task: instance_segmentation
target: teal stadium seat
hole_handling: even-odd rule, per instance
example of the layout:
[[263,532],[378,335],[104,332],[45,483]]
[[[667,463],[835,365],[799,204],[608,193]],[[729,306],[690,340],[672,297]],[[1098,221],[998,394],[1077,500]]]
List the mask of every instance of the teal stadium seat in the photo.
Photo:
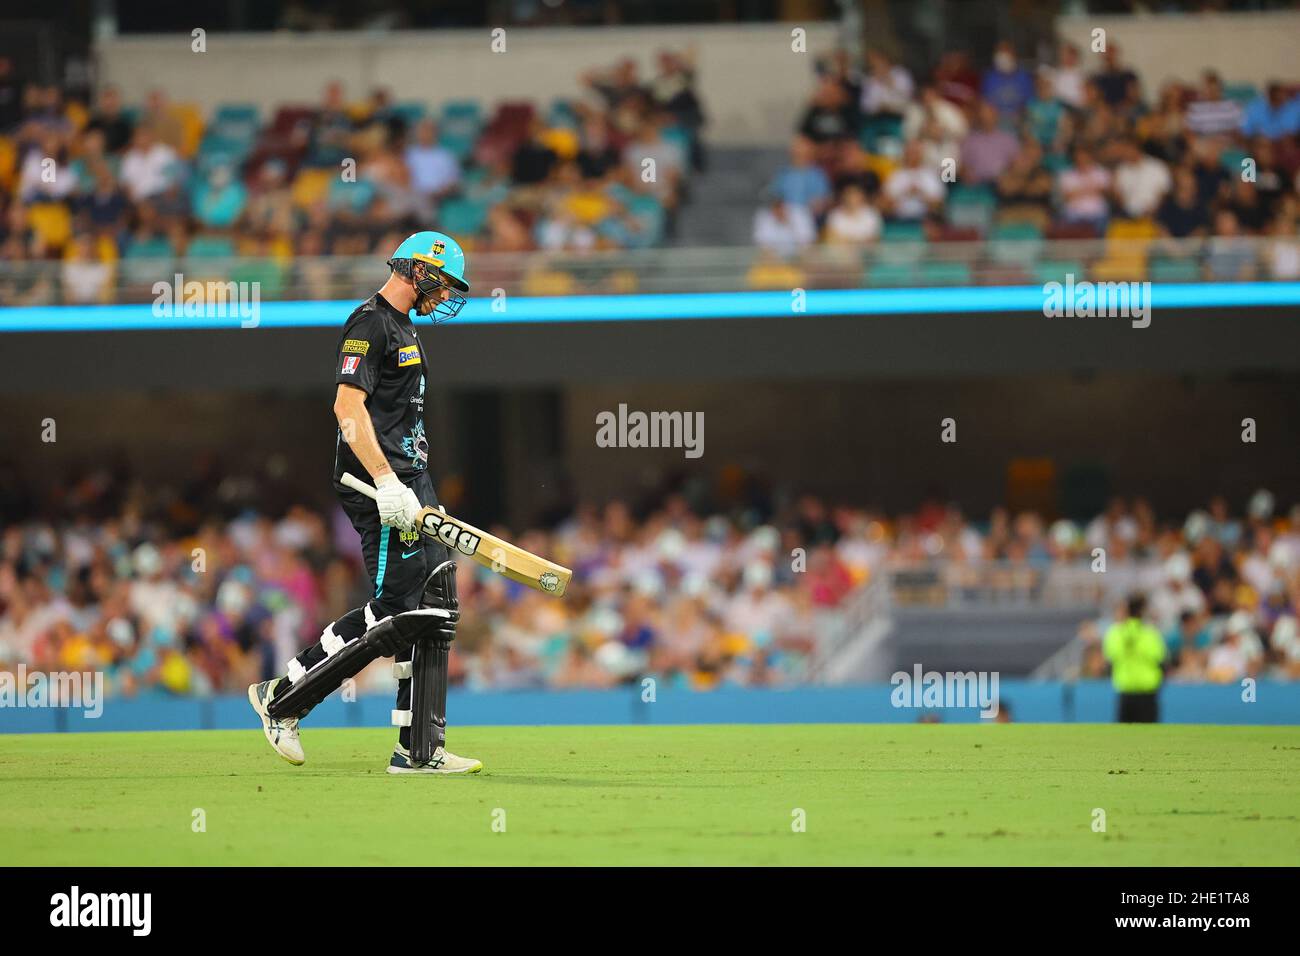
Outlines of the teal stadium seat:
[[628,245],[637,248],[644,248],[657,245],[662,241],[665,227],[665,213],[662,205],[656,197],[649,195],[635,195],[625,204],[630,216],[640,224],[640,229],[629,236]]
[[1151,260],[1148,270],[1148,279],[1153,282],[1195,282],[1201,280],[1201,267],[1199,262],[1194,259],[1186,258],[1176,258],[1158,257]]
[[361,178],[351,183],[337,178],[331,184],[328,195],[328,205],[331,209],[347,211],[359,214],[365,211],[374,200],[376,193],[374,184]]
[[921,263],[919,271],[920,284],[927,287],[936,286],[951,286],[970,285],[972,280],[971,267],[966,262],[946,261],[929,261]]
[[950,191],[947,202],[947,217],[950,225],[960,228],[973,228],[985,235],[993,222],[997,204],[996,198],[991,188],[978,185],[967,186],[955,184]]
[[1042,260],[1033,265],[1032,270],[1038,282],[1045,285],[1050,282],[1066,283],[1068,276],[1073,276],[1073,281],[1077,283],[1087,278],[1087,266],[1082,260]]
[[122,281],[129,285],[151,285],[155,282],[163,280],[170,281],[175,271],[175,249],[166,237],[155,237],[147,240],[131,241],[124,250],[120,267]]
[[876,253],[877,262],[883,263],[912,265],[920,261],[926,249],[925,235],[921,224],[908,222],[887,222],[884,227]]
[[485,226],[489,207],[487,203],[469,198],[452,198],[443,202],[438,212],[437,220],[442,231],[458,236],[468,236],[477,235]]
[[393,114],[402,120],[408,128],[415,126],[427,116],[427,108],[424,103],[417,101],[402,101],[392,107]]
[[877,262],[868,269],[867,276],[867,285],[875,287],[915,287],[919,285],[919,272],[916,264],[909,262]]
[[218,236],[196,236],[190,243],[186,253],[186,260],[208,260],[226,258],[233,258],[235,254],[235,247],[231,239]]
[[1043,235],[1041,229],[1033,223],[1022,222],[1001,224],[994,227],[991,234],[990,253],[992,260],[998,264],[1026,266],[1037,260],[1041,254],[1043,243]]

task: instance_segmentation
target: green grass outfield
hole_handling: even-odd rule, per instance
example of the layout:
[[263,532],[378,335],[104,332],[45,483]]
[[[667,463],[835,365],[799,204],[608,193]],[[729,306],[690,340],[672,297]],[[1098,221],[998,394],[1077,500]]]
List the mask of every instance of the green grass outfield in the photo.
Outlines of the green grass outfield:
[[[171,865],[322,864],[870,864],[1293,865],[1300,857],[1300,735],[1294,727],[1031,725],[820,725],[452,728],[452,749],[484,759],[484,774],[460,778],[390,777],[384,773],[392,730],[304,729],[307,765],[294,769],[273,754],[258,731],[0,736],[0,865],[159,864]],[[1094,807],[1106,810],[1106,833],[1092,831]],[[791,831],[795,808],[806,812],[806,832]],[[206,832],[192,832],[194,809],[206,814]],[[496,810],[505,810],[505,833],[492,831]]]

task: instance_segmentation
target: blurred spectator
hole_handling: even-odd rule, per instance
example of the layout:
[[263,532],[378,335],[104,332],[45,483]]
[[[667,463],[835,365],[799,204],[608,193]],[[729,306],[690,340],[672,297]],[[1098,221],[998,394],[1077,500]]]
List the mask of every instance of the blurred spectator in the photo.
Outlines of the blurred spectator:
[[1115,156],[1117,160],[1113,176],[1115,197],[1120,210],[1129,218],[1145,218],[1154,214],[1163,201],[1171,186],[1171,177],[1166,163],[1144,153],[1136,140],[1126,139],[1116,144]]
[[778,196],[756,213],[753,230],[753,241],[762,251],[781,257],[789,257],[809,246],[817,239],[816,229],[812,214],[806,207],[787,203]]
[[959,180],[965,183],[992,183],[1009,167],[1020,147],[1015,135],[1000,127],[997,110],[991,103],[981,101],[977,108],[975,128],[970,131],[962,143],[959,168]]
[[801,136],[795,138],[791,147],[789,163],[778,172],[771,190],[786,203],[804,206],[817,217],[821,216],[829,206],[832,196],[830,181],[822,168],[814,163],[814,146],[810,140]]
[[151,126],[143,124],[136,128],[131,146],[122,157],[120,178],[127,195],[136,203],[161,194],[171,183],[177,172],[178,155],[172,147],[158,140],[154,130]]
[[1011,120],[1018,118],[1034,95],[1035,86],[1031,74],[1019,64],[1013,44],[1008,41],[1001,41],[996,45],[991,68],[985,72],[981,85],[981,95],[1003,118]]
[[946,192],[938,171],[933,167],[925,164],[921,144],[913,139],[905,148],[902,166],[891,174],[884,184],[882,197],[887,214],[894,219],[906,221],[920,221],[942,205]]
[[1061,213],[1063,220],[1070,223],[1088,225],[1099,233],[1105,227],[1109,214],[1108,194],[1111,182],[1110,173],[1096,161],[1088,150],[1080,147],[1075,150],[1073,165],[1060,173],[1058,183],[1061,200]]
[[842,191],[839,202],[828,214],[825,229],[826,242],[836,245],[860,245],[872,242],[879,238],[883,224],[881,215],[869,202],[863,189],[859,185],[850,184]]
[[411,187],[420,198],[428,202],[440,199],[459,185],[461,174],[460,165],[454,153],[438,143],[436,123],[429,118],[416,125],[414,141],[406,150],[404,160],[410,171]]
[[1203,74],[1201,86],[1196,97],[1187,107],[1186,124],[1188,130],[1194,134],[1208,136],[1223,135],[1236,131],[1242,124],[1242,110],[1237,102],[1225,96],[1222,82],[1216,71],[1208,70]]
[[914,89],[914,83],[910,72],[900,64],[896,63],[881,50],[873,49],[866,54],[866,71],[862,81],[860,108],[863,115],[870,119],[878,119],[883,117],[902,118],[910,105]]

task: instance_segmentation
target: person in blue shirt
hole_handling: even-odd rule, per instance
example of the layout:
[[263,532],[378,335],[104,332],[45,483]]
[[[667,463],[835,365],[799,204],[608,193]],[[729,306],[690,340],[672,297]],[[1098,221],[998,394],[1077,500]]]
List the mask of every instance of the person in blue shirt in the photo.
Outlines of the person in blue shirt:
[[993,67],[984,73],[981,88],[982,97],[993,105],[1004,120],[1017,118],[1034,96],[1034,82],[1029,72],[1018,64],[1013,45],[1006,40],[998,44],[994,56]]
[[1277,140],[1300,133],[1300,92],[1288,98],[1282,84],[1270,83],[1266,94],[1257,98],[1247,105],[1243,117],[1241,129],[1246,136],[1262,136],[1270,140]]

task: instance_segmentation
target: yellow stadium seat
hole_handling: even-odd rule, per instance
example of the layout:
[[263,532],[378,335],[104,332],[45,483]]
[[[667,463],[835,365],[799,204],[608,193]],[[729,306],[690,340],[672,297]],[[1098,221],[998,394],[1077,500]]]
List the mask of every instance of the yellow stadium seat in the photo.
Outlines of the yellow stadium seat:
[[788,263],[774,262],[756,263],[749,271],[746,283],[753,289],[787,289],[801,288],[806,285],[805,274],[801,269]]
[[6,137],[0,137],[0,188],[7,190],[12,190],[16,184],[17,164],[17,153],[16,148],[12,140]]
[[572,295],[576,287],[576,280],[570,273],[546,270],[536,270],[527,274],[524,279],[524,291],[525,295],[550,296]]
[[202,113],[198,106],[188,103],[180,103],[172,107],[173,114],[180,124],[181,128],[181,141],[179,150],[184,158],[192,158],[197,152],[203,137],[205,125]]
[[1094,281],[1112,282],[1117,281],[1145,281],[1148,274],[1146,256],[1140,255],[1128,254],[1109,256],[1094,263],[1089,270],[1089,278]]
[[291,196],[295,205],[303,209],[308,209],[325,200],[333,180],[333,172],[327,169],[304,169],[298,173],[291,188]]
[[63,249],[71,237],[72,225],[71,216],[67,207],[59,203],[35,203],[28,208],[27,223],[41,241],[52,250],[58,251]]

